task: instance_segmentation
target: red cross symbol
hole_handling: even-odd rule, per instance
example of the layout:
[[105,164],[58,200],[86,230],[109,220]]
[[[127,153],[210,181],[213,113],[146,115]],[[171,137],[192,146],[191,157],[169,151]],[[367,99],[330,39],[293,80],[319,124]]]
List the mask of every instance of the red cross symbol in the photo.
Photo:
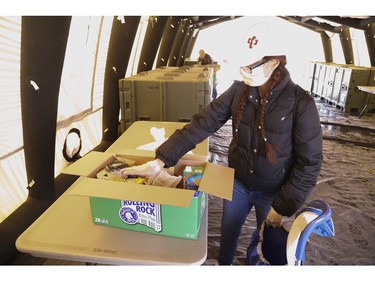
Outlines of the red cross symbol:
[[253,47],[253,46],[257,45],[258,41],[259,40],[255,37],[257,36],[252,36],[252,37],[248,39],[247,43],[249,44],[249,48],[252,49]]

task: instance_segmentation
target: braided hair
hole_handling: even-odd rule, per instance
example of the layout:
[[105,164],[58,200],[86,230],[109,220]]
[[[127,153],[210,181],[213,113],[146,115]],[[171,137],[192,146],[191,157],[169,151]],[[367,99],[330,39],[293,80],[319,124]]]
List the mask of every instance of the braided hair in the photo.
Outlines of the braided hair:
[[[273,145],[268,141],[265,132],[265,121],[264,123],[265,110],[267,102],[267,98],[272,89],[277,86],[279,82],[283,80],[287,71],[285,67],[286,63],[286,56],[266,56],[262,58],[268,61],[274,59],[278,59],[280,62],[277,68],[273,72],[271,76],[263,86],[259,87],[260,95],[261,99],[259,109],[258,107],[257,115],[259,134],[264,143],[265,151],[267,160],[272,164],[276,163],[276,159]],[[243,84],[241,91],[241,96],[238,107],[238,111],[235,117],[234,122],[234,139],[237,140],[238,138],[238,130],[243,113],[248,97],[249,85]]]

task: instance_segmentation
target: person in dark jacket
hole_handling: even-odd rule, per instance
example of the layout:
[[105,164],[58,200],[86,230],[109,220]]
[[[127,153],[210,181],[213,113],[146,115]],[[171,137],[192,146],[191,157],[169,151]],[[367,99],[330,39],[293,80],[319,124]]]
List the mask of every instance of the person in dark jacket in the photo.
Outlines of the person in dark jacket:
[[199,52],[198,63],[202,65],[205,65],[212,64],[212,59],[210,55],[206,53],[202,48]]
[[[235,169],[235,176],[232,202],[224,199],[220,247],[218,261],[219,265],[228,265],[232,264],[243,225],[252,208],[255,208],[258,229],[264,220],[268,226],[275,227],[281,226],[283,216],[290,217],[302,206],[315,186],[319,175],[323,159],[322,150],[322,134],[319,115],[314,99],[304,90],[293,82],[287,69],[285,56],[267,56],[251,65],[240,68],[245,81],[235,81],[225,92],[194,116],[192,121],[181,129],[175,131],[156,151],[156,159],[137,168],[137,175],[152,176],[163,168],[174,166],[181,157],[205,139],[212,135],[231,119],[233,135],[228,152],[228,166]],[[124,169],[124,174],[131,174],[135,171]]]

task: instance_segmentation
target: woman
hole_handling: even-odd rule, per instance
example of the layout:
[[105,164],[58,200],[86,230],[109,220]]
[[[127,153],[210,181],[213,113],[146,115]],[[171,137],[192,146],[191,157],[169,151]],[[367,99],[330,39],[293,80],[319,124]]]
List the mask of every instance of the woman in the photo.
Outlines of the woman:
[[228,153],[228,166],[235,169],[234,189],[232,201],[224,200],[220,248],[218,260],[219,265],[230,265],[233,261],[242,227],[251,209],[255,208],[258,229],[265,219],[268,226],[277,227],[281,225],[283,216],[292,216],[304,203],[315,185],[322,163],[322,136],[319,115],[313,98],[305,91],[293,82],[287,69],[285,56],[265,56],[261,60],[240,69],[245,81],[236,81],[217,99],[193,117],[193,121],[177,131],[156,150],[156,159],[136,168],[123,170],[123,174],[135,174],[153,177],[164,168],[175,165],[182,156],[219,129],[231,118],[233,134]]

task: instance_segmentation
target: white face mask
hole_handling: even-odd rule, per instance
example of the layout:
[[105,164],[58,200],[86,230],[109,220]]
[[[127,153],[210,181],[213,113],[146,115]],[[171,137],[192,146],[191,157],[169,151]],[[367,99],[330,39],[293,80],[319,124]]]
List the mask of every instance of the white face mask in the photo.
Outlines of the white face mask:
[[279,64],[279,60],[270,60],[259,66],[255,67],[252,69],[248,66],[244,66],[240,68],[240,73],[243,78],[244,83],[250,86],[257,87],[262,85],[265,84]]

